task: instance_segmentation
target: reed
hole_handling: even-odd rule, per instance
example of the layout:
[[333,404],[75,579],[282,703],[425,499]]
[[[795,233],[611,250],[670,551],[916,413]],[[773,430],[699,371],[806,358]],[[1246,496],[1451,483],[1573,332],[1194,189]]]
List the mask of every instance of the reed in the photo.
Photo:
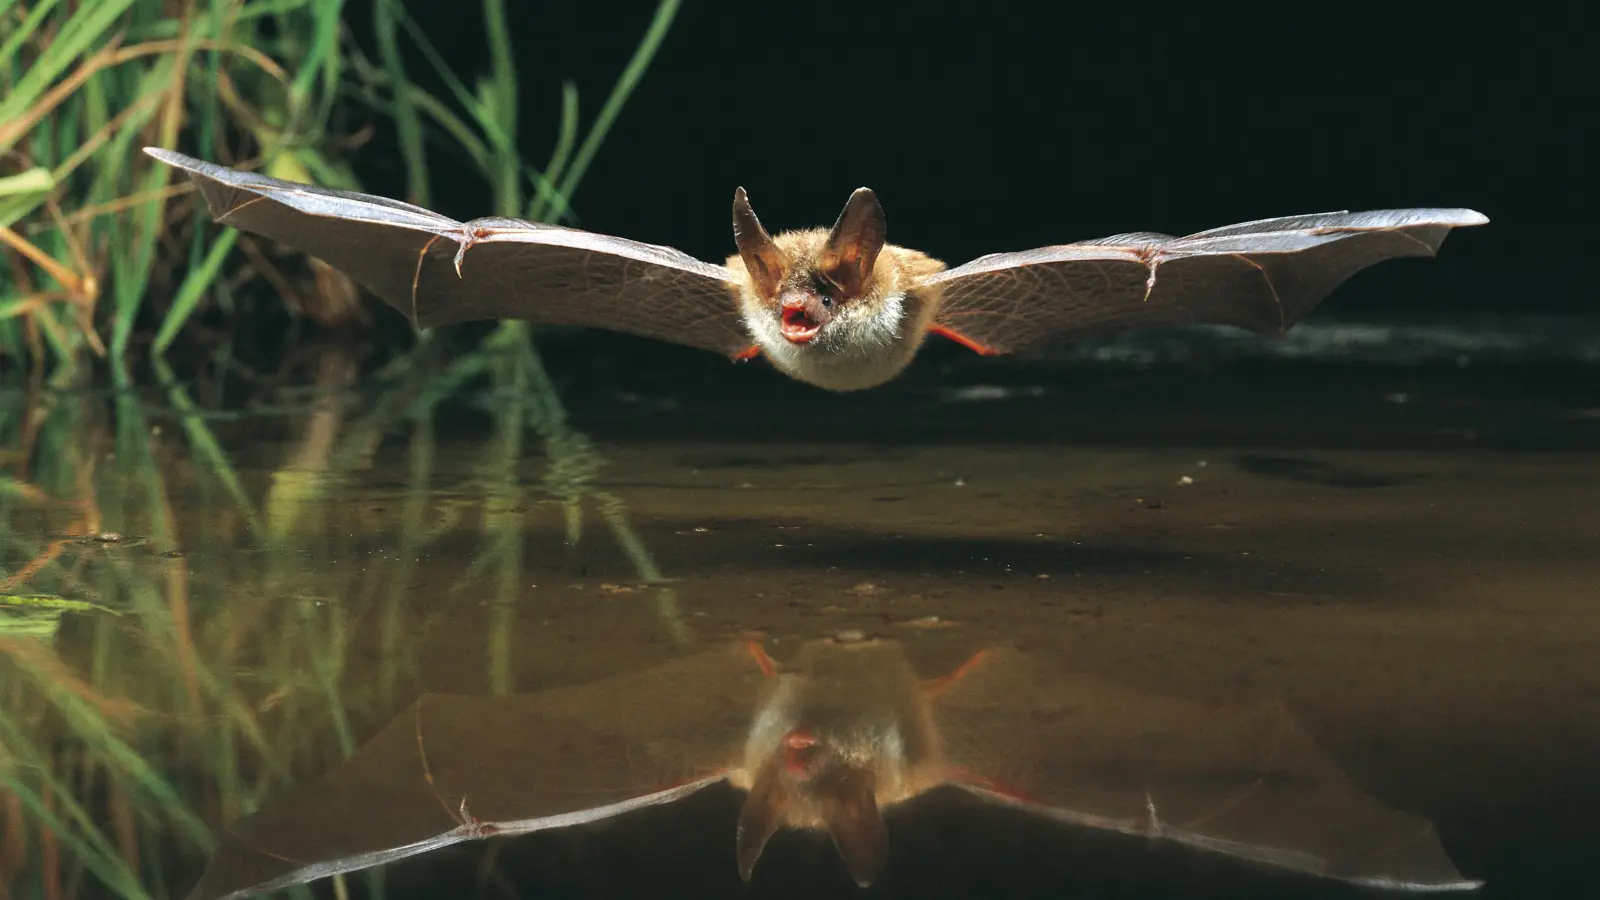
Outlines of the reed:
[[160,165],[139,158],[141,143],[174,144],[187,135],[202,154],[219,156],[238,134],[248,134],[260,146],[277,147],[291,135],[322,128],[339,87],[338,0],[288,0],[284,2],[123,0],[84,3],[42,2],[8,5],[0,15],[0,234],[7,258],[0,270],[0,350],[9,366],[56,367],[75,372],[100,360],[123,372],[136,331],[146,322],[178,322],[220,282],[231,233],[208,238],[194,228],[183,245],[164,214],[174,190]]
[[[643,584],[665,581],[629,527],[619,498],[572,475],[573,458],[523,453],[540,401],[525,383],[530,352],[468,354],[473,364],[437,373],[414,367],[376,390],[357,390],[346,349],[332,343],[322,352],[311,392],[288,392],[276,414],[289,426],[272,459],[239,460],[229,422],[205,417],[176,383],[114,394],[48,389],[0,412],[0,443],[15,451],[0,491],[0,613],[21,603],[35,608],[25,627],[0,632],[0,896],[169,898],[188,887],[213,842],[211,827],[250,812],[287,785],[332,765],[408,702],[423,682],[422,660],[439,658],[426,623],[441,622],[461,677],[490,692],[515,691],[535,661],[516,637],[531,614],[528,583],[553,569],[580,572],[588,565],[575,543],[583,521],[608,525]],[[437,447],[433,409],[476,370],[507,391],[493,403],[494,438],[471,450],[477,457],[441,473],[436,461],[462,457],[463,446]],[[633,614],[653,620],[668,645],[691,641],[670,587],[658,584]],[[378,872],[358,878],[366,896],[383,896]],[[374,460],[379,441],[398,432],[407,437]]]
[[[366,58],[351,40],[341,40],[343,0],[106,0],[92,4],[42,0],[0,8],[0,286],[0,366],[76,371],[102,365],[124,382],[137,355],[166,356],[179,346],[204,355],[229,337],[192,328],[197,311],[210,304],[238,323],[259,306],[300,290],[234,230],[213,227],[193,204],[170,203],[190,190],[171,170],[136,152],[141,145],[183,146],[200,156],[237,165],[257,165],[272,175],[359,189],[342,160],[359,138],[338,132],[340,103],[359,103],[393,119],[406,166],[409,198],[427,204],[429,148],[454,142],[493,189],[494,213],[549,221],[570,215],[570,198],[671,26],[681,0],[662,0],[632,59],[584,128],[576,85],[564,83],[557,141],[542,169],[524,160],[518,147],[515,57],[504,0],[483,0],[490,68],[472,87],[447,64],[397,0],[374,0],[375,60]],[[446,94],[434,97],[408,76],[407,61],[414,55],[436,74]],[[319,277],[312,291],[354,294],[337,276]]]
[[[198,313],[210,305],[239,320],[297,287],[232,230],[215,226],[182,197],[189,189],[137,147],[184,145],[198,155],[291,178],[359,188],[341,162],[352,136],[337,133],[339,103],[358,102],[394,118],[414,201],[427,202],[429,149],[454,141],[493,188],[497,213],[551,221],[570,215],[569,199],[670,27],[680,2],[663,0],[628,65],[585,126],[575,85],[563,85],[558,140],[541,168],[518,154],[514,65],[503,0],[484,0],[491,72],[470,90],[394,0],[375,2],[376,61],[340,38],[342,0],[41,0],[0,6],[0,366],[29,376],[0,382],[0,613],[12,599],[37,606],[24,628],[0,629],[0,897],[167,897],[182,889],[213,842],[208,825],[251,811],[269,794],[351,752],[361,732],[393,712],[417,686],[417,620],[442,599],[413,597],[414,561],[470,529],[481,548],[457,599],[497,610],[482,627],[483,678],[490,689],[510,690],[516,650],[506,613],[518,600],[531,524],[549,510],[567,547],[576,547],[590,509],[633,560],[640,582],[666,582],[629,523],[621,500],[592,486],[603,461],[569,421],[525,326],[509,322],[441,365],[429,334],[371,380],[383,388],[364,405],[337,346],[320,353],[306,409],[283,409],[306,423],[280,466],[254,469],[230,453],[229,413],[198,397],[206,388],[180,377],[177,354],[226,356],[231,335],[202,329]],[[433,410],[484,378],[494,387],[496,438],[486,449],[468,501],[441,502],[435,494]],[[397,430],[410,432],[404,497],[373,514],[339,505],[328,494],[368,465],[380,441]],[[660,586],[655,610],[670,641],[689,640],[670,588]],[[408,51],[436,69],[447,95],[431,96],[407,76]],[[543,444],[545,476],[531,482],[518,472],[528,436]],[[85,373],[110,372],[119,387],[110,397],[81,390]],[[366,558],[364,565],[307,570],[307,558]],[[143,539],[136,547],[97,539],[108,527]],[[341,290],[321,273],[311,291]],[[400,552],[374,558],[373,544]],[[378,897],[381,878],[362,879]]]

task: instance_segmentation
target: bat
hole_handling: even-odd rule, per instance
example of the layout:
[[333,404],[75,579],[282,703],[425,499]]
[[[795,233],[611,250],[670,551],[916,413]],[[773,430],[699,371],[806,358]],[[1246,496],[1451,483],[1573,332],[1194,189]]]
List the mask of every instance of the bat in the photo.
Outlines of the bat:
[[806,642],[782,665],[755,638],[677,657],[650,669],[540,692],[500,696],[424,694],[326,775],[227,827],[189,900],[216,900],[287,887],[468,841],[599,822],[647,806],[670,803],[718,783],[744,794],[737,822],[729,821],[730,873],[750,881],[765,847],[787,828],[827,833],[853,881],[869,887],[890,863],[888,816],[908,800],[946,786],[1035,816],[1040,826],[1080,827],[1143,836],[1274,868],[1363,885],[1413,891],[1471,890],[1482,884],[1459,875],[1427,820],[1389,808],[1359,790],[1279,704],[1227,707],[1169,698],[1052,671],[1028,654],[1004,646],[982,650],[942,676],[921,678],[900,642],[849,635]]
[[189,174],[216,221],[271,238],[343,271],[423,328],[474,320],[511,319],[609,329],[721,353],[737,360],[763,356],[783,374],[835,392],[875,387],[899,376],[931,333],[983,354],[1002,354],[1119,331],[1183,324],[1226,324],[1265,334],[1283,334],[1354,273],[1390,258],[1434,255],[1452,228],[1487,224],[1487,217],[1470,209],[1399,209],[1279,217],[1217,228],[1180,238],[1147,231],[982,257],[953,268],[917,250],[887,244],[885,213],[871,189],[856,189],[832,227],[767,234],[742,187],[734,193],[732,222],[737,251],[719,267],[672,248],[519,219],[488,217],[463,223],[400,201],[290,182],[217,165],[155,147],[144,152]]

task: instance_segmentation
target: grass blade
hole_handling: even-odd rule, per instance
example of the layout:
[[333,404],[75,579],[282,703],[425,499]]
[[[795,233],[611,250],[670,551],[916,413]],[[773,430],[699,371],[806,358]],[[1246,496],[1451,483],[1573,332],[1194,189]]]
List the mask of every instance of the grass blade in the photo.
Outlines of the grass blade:
[[635,87],[642,78],[663,42],[682,0],[662,0],[650,25],[627,66],[611,92],[574,159],[571,167],[559,180],[561,196],[572,197],[593,158]]
[[191,270],[186,277],[164,319],[152,346],[152,351],[158,355],[164,355],[189,317],[197,306],[205,291],[218,278],[223,262],[236,243],[239,232],[229,227],[221,232],[200,264]]

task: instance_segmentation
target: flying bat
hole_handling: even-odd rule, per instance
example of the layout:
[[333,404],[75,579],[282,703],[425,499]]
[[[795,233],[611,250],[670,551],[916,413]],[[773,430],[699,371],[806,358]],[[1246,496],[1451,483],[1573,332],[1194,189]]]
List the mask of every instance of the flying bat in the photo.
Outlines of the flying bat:
[[1412,891],[1470,890],[1482,884],[1460,876],[1427,820],[1386,807],[1357,788],[1279,704],[1229,707],[1164,697],[1050,670],[1029,654],[1005,647],[987,648],[936,678],[920,677],[901,642],[849,635],[805,642],[787,663],[778,663],[755,638],[681,656],[642,671],[534,693],[497,696],[423,694],[341,764],[226,828],[190,900],[233,898],[359,870],[466,841],[593,823],[725,783],[743,794],[741,812],[728,825],[730,873],[750,881],[765,847],[789,828],[828,834],[850,878],[868,887],[891,865],[889,819],[905,801],[947,786],[1034,817],[1040,827],[1090,828],[1172,842],[1260,866],[1364,885]]
[[1281,217],[1216,228],[1180,238],[1148,231],[978,258],[954,268],[918,251],[886,243],[885,213],[872,190],[859,188],[831,227],[767,234],[742,187],[734,193],[732,222],[737,251],[720,267],[664,246],[513,218],[487,217],[462,223],[416,206],[385,198],[300,184],[212,164],[164,149],[145,148],[146,154],[189,173],[215,220],[307,252],[349,275],[423,328],[474,320],[507,319],[608,329],[714,351],[739,360],[761,356],[790,377],[837,392],[875,387],[903,372],[929,334],[941,335],[982,354],[1001,354],[1113,332],[1180,324],[1219,324],[1281,335],[1354,273],[1390,258],[1434,255],[1452,228],[1486,224],[1488,218],[1470,209],[1399,209]]

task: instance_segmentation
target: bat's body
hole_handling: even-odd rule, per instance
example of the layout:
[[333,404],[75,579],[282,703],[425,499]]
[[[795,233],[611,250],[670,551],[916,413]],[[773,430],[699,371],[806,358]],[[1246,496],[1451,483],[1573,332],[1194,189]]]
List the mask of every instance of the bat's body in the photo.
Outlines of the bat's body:
[[729,783],[748,791],[737,833],[737,856],[742,876],[748,880],[765,843],[782,825],[828,831],[857,883],[868,886],[882,870],[888,851],[888,834],[881,811],[947,781],[940,741],[926,694],[898,645],[875,641],[842,643],[829,641],[807,644],[783,673],[756,648],[763,669],[775,675],[754,715],[739,768],[730,773]]
[[818,284],[821,257],[830,235],[824,228],[783,233],[772,239],[786,263],[786,274],[779,287],[776,313],[772,293],[763,289],[740,254],[730,256],[726,265],[735,278],[734,291],[744,323],[761,355],[782,372],[801,381],[839,392],[872,387],[894,378],[910,363],[929,331],[941,301],[939,287],[922,283],[926,277],[944,270],[944,264],[917,251],[885,244],[856,303],[822,303]]
[[884,212],[871,190],[857,189],[832,228],[767,234],[739,188],[732,213],[737,252],[719,267],[670,248],[517,219],[485,218],[462,223],[414,206],[369,195],[324,189],[222,167],[163,149],[145,151],[191,175],[217,221],[266,236],[322,259],[371,290],[422,327],[495,318],[606,328],[745,358],[763,355],[790,377],[832,390],[856,390],[883,384],[904,370],[930,332],[950,338],[980,353],[1007,353],[1107,332],[1179,324],[1228,324],[1267,334],[1282,334],[1355,272],[1390,258],[1433,255],[1452,228],[1485,224],[1488,218],[1469,209],[1403,209],[1272,218],[1180,237],[1142,232],[977,259],[952,269],[916,250],[886,244]]
[[230,898],[362,869],[465,841],[596,822],[725,783],[745,793],[733,840],[736,871],[748,881],[768,840],[785,827],[826,831],[858,885],[874,883],[890,859],[887,813],[914,797],[947,785],[1036,817],[1040,827],[1086,827],[1172,842],[1270,867],[1372,886],[1417,891],[1472,889],[1481,883],[1461,878],[1426,820],[1384,806],[1358,789],[1281,708],[1206,706],[1051,673],[1014,649],[984,649],[944,676],[921,680],[897,641],[827,639],[805,644],[786,665],[772,661],[758,643],[742,643],[675,659],[645,671],[539,693],[493,697],[425,695],[323,778],[229,826],[191,900]]

